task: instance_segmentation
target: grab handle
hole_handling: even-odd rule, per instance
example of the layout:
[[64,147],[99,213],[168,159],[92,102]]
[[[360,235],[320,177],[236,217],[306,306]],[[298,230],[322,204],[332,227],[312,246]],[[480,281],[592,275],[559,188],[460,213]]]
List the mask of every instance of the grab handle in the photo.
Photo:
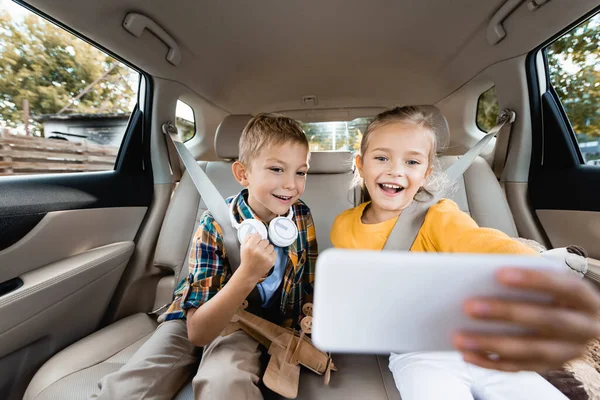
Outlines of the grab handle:
[[169,47],[169,51],[166,57],[167,61],[176,66],[181,62],[182,57],[180,49],[177,43],[171,35],[170,35],[154,21],[147,16],[137,13],[129,13],[124,20],[123,27],[134,36],[140,37],[145,29],[147,29],[162,41]]

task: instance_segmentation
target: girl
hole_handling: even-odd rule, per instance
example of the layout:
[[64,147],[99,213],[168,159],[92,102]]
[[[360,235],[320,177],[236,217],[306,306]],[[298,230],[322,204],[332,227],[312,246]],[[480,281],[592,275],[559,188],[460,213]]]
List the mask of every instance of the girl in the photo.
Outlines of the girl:
[[[570,274],[528,271],[516,268],[505,268],[497,276],[498,281],[507,286],[547,293],[556,299],[552,306],[487,298],[471,299],[465,305],[465,312],[473,318],[511,322],[534,330],[536,334],[528,337],[482,335],[459,333],[452,339],[460,352],[439,352],[391,354],[389,365],[403,400],[420,399],[565,399],[564,395],[536,373],[515,371],[537,371],[560,367],[566,362],[583,354],[586,342],[600,334],[596,319],[600,306],[600,297],[590,284]],[[361,141],[360,154],[356,156],[357,169],[362,181],[363,195],[370,200],[337,216],[331,232],[331,240],[334,247],[381,250],[402,211],[412,202],[430,194],[428,187],[435,179],[437,132],[433,117],[418,107],[399,107],[380,113],[368,127]],[[443,199],[429,209],[411,251],[533,254],[537,252],[499,231],[480,227],[451,200]]]

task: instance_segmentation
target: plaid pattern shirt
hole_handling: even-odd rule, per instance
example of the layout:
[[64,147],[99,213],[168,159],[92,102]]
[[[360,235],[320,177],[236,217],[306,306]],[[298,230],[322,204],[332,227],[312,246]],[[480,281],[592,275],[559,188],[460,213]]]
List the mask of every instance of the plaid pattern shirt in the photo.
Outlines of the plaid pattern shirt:
[[[166,320],[184,319],[189,308],[197,308],[208,301],[225,285],[232,275],[225,250],[222,231],[210,212],[206,211],[203,215],[192,242],[189,260],[189,274],[178,286],[175,291],[175,299],[166,312]],[[285,272],[283,277],[280,310],[284,317],[283,326],[292,326],[298,324],[303,303],[312,301],[315,267],[318,251],[315,229],[309,208],[300,200],[293,205],[294,220],[299,232],[296,242],[289,246],[287,252],[288,257]],[[233,196],[226,200],[228,204],[237,198],[233,216],[239,221],[250,218],[258,219],[247,204],[247,189],[243,189],[240,196]]]

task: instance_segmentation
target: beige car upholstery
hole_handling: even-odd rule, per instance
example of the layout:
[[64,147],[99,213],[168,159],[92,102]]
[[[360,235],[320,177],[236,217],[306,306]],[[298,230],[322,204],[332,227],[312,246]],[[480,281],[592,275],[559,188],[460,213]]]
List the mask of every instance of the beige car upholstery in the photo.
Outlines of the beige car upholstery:
[[73,400],[86,399],[88,395],[97,390],[97,382],[105,375],[118,370],[148,338],[155,329],[157,325],[153,319],[144,314],[136,314],[119,321],[77,342],[57,354],[42,366],[29,385],[23,399],[26,400],[39,398],[50,399]]
[[17,277],[23,281],[22,286],[0,297],[0,391],[2,399],[13,400],[20,399],[36,370],[55,353],[95,331],[99,326],[127,264],[134,251],[135,236],[146,212],[146,207],[112,207],[103,208],[56,211],[45,214],[41,221],[19,241],[0,252],[0,282]]
[[[59,398],[68,400],[83,399],[97,388],[96,383],[103,375],[119,368],[143,342],[153,330],[155,325],[154,320],[142,313],[122,320],[96,333],[60,352],[41,368],[29,385],[25,400]],[[298,399],[343,399],[347,398],[376,399],[400,399],[387,365],[387,357],[367,355],[333,355],[339,371],[333,373],[329,387],[323,386],[323,378],[303,369]],[[305,193],[302,197],[312,209],[321,250],[330,247],[329,232],[335,215],[355,204],[355,191],[351,190],[353,158],[350,152],[322,153],[312,153],[310,172]],[[172,269],[175,275],[181,277],[187,273],[186,262],[189,244],[200,215],[205,206],[194,192],[193,184],[186,173],[175,191],[162,228],[155,256],[155,265],[165,269]],[[502,191],[489,166],[483,159],[477,159],[451,194],[463,210],[471,214],[481,225],[499,229],[510,235],[516,235],[514,223]],[[218,154],[227,156],[228,160],[203,163],[206,173],[225,197],[234,194],[241,188],[231,175],[231,160],[237,156],[237,148],[229,144],[237,140],[244,124],[240,116],[227,118],[218,130],[216,144]],[[175,397],[179,400],[193,398],[190,383]],[[160,290],[165,293],[167,287],[176,281],[167,277]],[[227,148],[220,148],[220,139],[225,134],[227,138]],[[442,157],[442,164],[447,165],[457,157]],[[229,125],[228,118],[234,118],[236,122]]]
[[591,257],[600,258],[600,249],[596,238],[600,237],[600,212],[569,210],[545,210],[539,209],[536,213],[553,247],[563,247],[576,243],[586,249]]

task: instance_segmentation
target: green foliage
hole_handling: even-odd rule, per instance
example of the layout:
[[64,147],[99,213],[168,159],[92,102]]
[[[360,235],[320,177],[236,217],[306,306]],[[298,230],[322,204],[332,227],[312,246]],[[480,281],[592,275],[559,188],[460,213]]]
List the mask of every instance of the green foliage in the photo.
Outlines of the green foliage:
[[78,38],[35,15],[28,15],[22,20],[13,20],[6,11],[0,11],[0,120],[10,127],[15,128],[23,123],[23,100],[28,100],[31,118],[45,114],[55,114],[68,104],[98,78],[104,77],[62,113],[131,113],[136,92],[137,73]]
[[597,15],[566,34],[550,46],[547,52],[551,81],[564,107],[574,131],[578,134],[580,141],[592,140],[592,137],[600,137],[600,15]]
[[477,108],[476,121],[478,128],[485,132],[487,132],[496,125],[497,118],[499,113],[499,105],[495,85],[482,94],[478,100]]

